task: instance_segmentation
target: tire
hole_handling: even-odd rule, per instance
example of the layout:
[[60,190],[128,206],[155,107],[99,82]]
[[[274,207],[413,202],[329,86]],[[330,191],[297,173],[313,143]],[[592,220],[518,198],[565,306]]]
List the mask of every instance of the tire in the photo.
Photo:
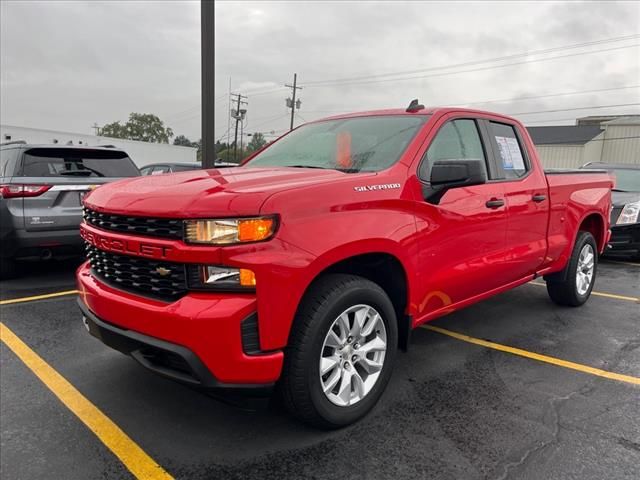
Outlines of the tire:
[[15,277],[17,272],[15,259],[10,258],[0,258],[0,280],[10,279]]
[[[370,411],[383,393],[391,375],[397,350],[398,335],[396,315],[393,305],[386,293],[379,285],[361,277],[343,274],[328,274],[317,280],[310,288],[296,314],[284,360],[283,372],[279,387],[285,407],[299,420],[319,428],[334,429],[354,423]],[[363,351],[370,349],[372,339],[384,343],[381,337],[386,337],[386,349],[385,353],[370,352],[361,357]],[[360,331],[349,336],[343,341],[346,328],[339,320],[346,317],[351,332]],[[320,373],[321,364],[325,369],[325,362],[335,365],[324,376]],[[362,319],[363,328],[354,331],[356,314]],[[327,389],[333,382],[336,375],[340,377],[334,387]],[[334,347],[334,342],[340,343],[344,348]],[[349,383],[342,381],[349,377]]]
[[[559,305],[568,306],[579,306],[585,303],[589,297],[594,286],[597,270],[598,257],[596,241],[591,233],[584,231],[579,231],[572,254],[566,267],[562,272],[547,279],[547,291],[552,301]],[[588,265],[583,263],[581,257],[586,252],[588,255],[589,251],[593,254],[591,275],[588,281],[588,285],[585,284],[585,273],[588,269]],[[579,280],[578,270],[580,265],[583,278]]]

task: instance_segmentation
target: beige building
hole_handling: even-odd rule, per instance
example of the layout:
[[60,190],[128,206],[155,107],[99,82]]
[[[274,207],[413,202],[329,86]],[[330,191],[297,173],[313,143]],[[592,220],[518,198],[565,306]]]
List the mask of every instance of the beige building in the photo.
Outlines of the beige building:
[[590,162],[601,162],[635,164],[640,164],[640,115],[624,116],[585,117],[577,120],[575,126],[553,126],[527,127],[545,168],[576,168]]

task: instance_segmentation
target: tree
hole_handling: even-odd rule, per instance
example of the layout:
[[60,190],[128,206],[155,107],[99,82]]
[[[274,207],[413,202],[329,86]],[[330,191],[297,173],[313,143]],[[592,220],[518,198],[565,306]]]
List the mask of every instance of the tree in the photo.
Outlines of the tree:
[[247,147],[247,151],[249,154],[254,152],[266,145],[266,141],[262,133],[257,132],[252,135],[252,137]]
[[222,161],[232,163],[238,163],[246,156],[246,152],[243,153],[239,148],[237,154],[237,159],[234,159],[234,151],[233,147],[223,150],[222,150],[217,153],[216,158]]
[[184,135],[178,135],[174,140],[173,144],[175,145],[196,148],[197,150],[197,161],[200,162],[202,161],[202,143],[201,139],[196,142],[192,141]]
[[101,135],[106,137],[119,138],[156,143],[169,143],[169,139],[174,136],[171,128],[165,127],[163,122],[156,115],[150,114],[142,114],[133,112],[129,114],[129,119],[124,125],[118,121],[105,125],[101,130]]
[[177,136],[176,136],[173,142],[174,145],[192,147],[197,146],[197,144],[196,144],[183,135],[179,135]]

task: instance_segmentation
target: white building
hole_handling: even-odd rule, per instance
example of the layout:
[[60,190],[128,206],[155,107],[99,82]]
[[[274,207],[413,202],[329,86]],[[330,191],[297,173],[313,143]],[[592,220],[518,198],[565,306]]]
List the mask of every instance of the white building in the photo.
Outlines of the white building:
[[576,126],[553,126],[527,127],[545,168],[577,168],[589,162],[598,162],[630,164],[640,164],[640,115],[624,116],[585,117],[577,120]]
[[175,162],[186,163],[197,163],[197,149],[189,147],[112,138],[92,135],[33,128],[21,127],[2,124],[0,128],[0,143],[23,140],[31,144],[85,145],[89,146],[110,145],[120,148],[127,152],[130,157],[138,167],[154,163],[162,163]]

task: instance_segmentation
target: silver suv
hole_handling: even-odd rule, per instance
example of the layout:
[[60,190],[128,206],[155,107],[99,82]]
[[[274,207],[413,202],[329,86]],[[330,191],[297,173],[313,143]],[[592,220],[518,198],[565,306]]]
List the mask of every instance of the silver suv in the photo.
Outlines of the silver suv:
[[7,278],[15,274],[15,259],[47,259],[53,256],[70,256],[81,252],[82,243],[78,233],[82,215],[81,199],[86,192],[102,184],[126,177],[139,176],[139,171],[126,152],[115,148],[47,145],[29,145],[22,141],[0,145],[0,239],[1,243],[0,264],[0,278]]

